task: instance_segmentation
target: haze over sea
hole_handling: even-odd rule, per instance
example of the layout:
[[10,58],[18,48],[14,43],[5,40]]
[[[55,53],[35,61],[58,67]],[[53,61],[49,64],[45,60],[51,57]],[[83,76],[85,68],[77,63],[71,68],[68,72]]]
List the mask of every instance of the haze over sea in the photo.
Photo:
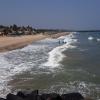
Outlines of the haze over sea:
[[47,38],[43,40],[35,42],[21,49],[19,49],[3,53],[0,53],[0,82],[0,92],[1,96],[7,94],[8,92],[29,89],[38,89],[43,92],[56,92],[61,94],[64,93],[75,92],[79,92],[83,94],[85,96],[90,96],[96,99],[100,99],[100,32],[87,32],[83,33],[75,32],[65,36],[63,36],[56,39],[53,39]]

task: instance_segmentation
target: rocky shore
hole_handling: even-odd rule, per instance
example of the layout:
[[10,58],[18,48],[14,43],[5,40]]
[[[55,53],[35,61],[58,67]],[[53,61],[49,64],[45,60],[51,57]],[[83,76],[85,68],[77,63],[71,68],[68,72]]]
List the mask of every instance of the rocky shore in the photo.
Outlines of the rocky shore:
[[0,98],[0,100],[89,100],[91,99],[86,99],[79,93],[74,93],[62,94],[62,95],[55,93],[45,94],[47,93],[43,94],[45,93],[41,94],[40,94],[38,90],[35,90],[30,92],[24,91],[20,91],[15,94],[13,94],[9,93],[6,97],[6,99],[2,98]]

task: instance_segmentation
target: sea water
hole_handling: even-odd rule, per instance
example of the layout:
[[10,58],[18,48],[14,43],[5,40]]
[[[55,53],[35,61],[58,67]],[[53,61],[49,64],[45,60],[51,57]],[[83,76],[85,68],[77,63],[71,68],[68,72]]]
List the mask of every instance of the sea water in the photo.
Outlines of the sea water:
[[78,92],[82,93],[82,95],[94,98],[95,99],[100,99],[100,32],[85,32],[78,33],[80,32],[75,32],[65,36],[63,36],[56,39],[53,39],[47,38],[43,40],[35,42],[21,49],[14,50],[9,52],[1,53],[0,56],[0,92],[1,96],[5,96],[7,93],[16,91],[21,90],[29,90],[38,89],[43,92],[54,92],[62,94],[63,93]]

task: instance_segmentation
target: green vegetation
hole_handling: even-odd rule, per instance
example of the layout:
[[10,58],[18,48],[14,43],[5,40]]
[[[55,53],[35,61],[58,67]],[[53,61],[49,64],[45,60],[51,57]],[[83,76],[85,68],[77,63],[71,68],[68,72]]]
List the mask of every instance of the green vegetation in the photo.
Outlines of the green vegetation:
[[59,32],[64,32],[65,30],[51,29],[36,29],[30,26],[29,25],[25,27],[26,26],[17,26],[15,23],[14,25],[6,26],[0,25],[0,36],[8,36],[15,35],[13,36],[26,35],[33,35],[42,33],[43,34],[55,34]]
[[35,28],[34,30],[31,26],[25,26],[27,27],[22,26],[18,26],[14,24],[15,25],[6,26],[0,25],[0,35],[2,36],[7,35],[5,36],[14,35],[29,35],[36,34]]

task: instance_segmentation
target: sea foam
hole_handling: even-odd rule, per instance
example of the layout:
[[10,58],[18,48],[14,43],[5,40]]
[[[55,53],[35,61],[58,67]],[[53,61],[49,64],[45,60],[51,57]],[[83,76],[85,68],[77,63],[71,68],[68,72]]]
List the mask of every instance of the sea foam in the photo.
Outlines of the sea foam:
[[77,40],[72,38],[74,38],[74,37],[73,33],[66,36],[60,37],[57,39],[63,39],[63,43],[65,44],[58,46],[52,50],[48,53],[48,58],[47,62],[42,65],[45,66],[52,68],[58,68],[56,67],[61,66],[61,63],[60,62],[64,59],[65,55],[63,53],[65,50],[74,48],[76,47],[71,44],[77,42]]
[[91,35],[90,37],[89,35],[88,40],[93,40],[94,39]]
[[[7,85],[10,80],[12,80],[12,76],[19,74],[25,71],[31,71],[32,67],[33,68],[35,69],[31,72],[33,73],[37,72],[40,73],[49,72],[55,68],[60,68],[57,66],[61,65],[60,63],[65,56],[62,52],[70,48],[74,48],[74,46],[70,45],[75,41],[72,34],[69,35],[65,36],[64,36],[58,39],[45,39],[37,42],[31,45],[29,45],[21,49],[14,50],[9,52],[3,53],[0,54],[0,81],[0,94],[3,98],[3,94],[4,96],[9,92],[11,92],[11,87]],[[59,39],[63,42],[64,41],[66,41],[65,45],[64,42],[62,45],[58,43]],[[46,70],[47,71],[40,70],[41,68]],[[60,45],[58,46],[54,47],[56,46],[54,45]],[[46,61],[47,58],[47,63]]]
[[[41,57],[42,56],[41,54],[46,55],[45,54],[47,49],[45,49],[49,47],[46,45],[30,45],[28,46],[27,46],[21,49],[15,50],[9,52],[3,53],[0,54],[0,60],[1,58],[0,63],[0,96],[4,97],[7,93],[11,92],[11,87],[7,85],[10,80],[12,80],[12,76],[17,75],[15,74],[19,74],[25,71],[30,71],[31,69],[32,68],[39,65],[40,64],[38,63],[43,61],[40,61],[44,59]],[[40,55],[41,55],[39,59],[39,57],[37,57],[40,52]]]
[[100,40],[100,38],[97,38],[98,43]]

